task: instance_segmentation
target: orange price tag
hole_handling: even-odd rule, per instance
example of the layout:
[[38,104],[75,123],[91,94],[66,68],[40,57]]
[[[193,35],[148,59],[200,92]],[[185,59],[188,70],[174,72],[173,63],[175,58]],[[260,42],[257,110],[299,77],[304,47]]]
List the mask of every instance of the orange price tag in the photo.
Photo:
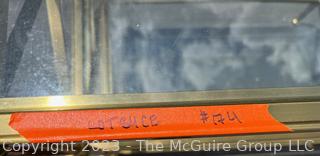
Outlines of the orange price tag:
[[31,142],[53,142],[70,141],[93,140],[133,139],[152,138],[199,136],[209,136],[231,134],[261,133],[264,132],[290,132],[291,130],[283,124],[274,119],[269,113],[267,104],[254,104],[252,105],[235,105],[213,106],[177,107],[155,108],[116,109],[104,110],[93,110],[73,111],[51,112],[17,113],[12,114],[9,125],[24,137]]

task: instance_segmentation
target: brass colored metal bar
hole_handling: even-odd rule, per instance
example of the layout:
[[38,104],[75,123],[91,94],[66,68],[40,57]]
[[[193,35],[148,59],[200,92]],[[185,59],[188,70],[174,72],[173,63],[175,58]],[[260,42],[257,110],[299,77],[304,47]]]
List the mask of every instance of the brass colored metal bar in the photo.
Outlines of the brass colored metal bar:
[[[279,121],[286,124],[289,128],[293,130],[293,133],[284,133],[262,134],[254,134],[222,136],[217,136],[201,138],[193,138],[205,142],[205,141],[209,142],[213,140],[224,142],[228,142],[232,143],[238,140],[242,139],[254,141],[265,141],[278,142],[283,141],[284,144],[286,140],[301,139],[310,139],[314,141],[318,144],[320,143],[320,114],[317,112],[320,108],[320,102],[301,102],[299,103],[275,103],[271,104],[269,110],[273,117]],[[1,129],[0,138],[0,142],[27,142],[24,138],[18,135],[18,133],[13,130],[9,127],[10,114],[0,114],[0,131]],[[137,147],[137,144],[134,140],[123,143],[129,145],[132,147]],[[157,139],[152,141],[158,141],[163,142],[166,146],[168,139]],[[186,139],[180,138],[184,141],[189,141],[192,139]],[[50,103],[55,101],[51,101]]]
[[303,132],[312,132],[312,131],[316,132],[320,132],[320,122],[305,123],[301,122],[302,123],[287,123],[286,125],[290,128],[296,131]]
[[[316,130],[320,131],[320,113],[319,115],[318,111],[320,108],[320,103],[303,103],[285,104],[279,103],[281,104],[274,104],[270,106],[270,112],[274,118],[283,123],[284,123],[292,129],[300,131],[307,131]],[[3,114],[1,115],[0,116],[0,125],[7,125],[3,122],[9,121],[9,114]],[[5,127],[1,126],[0,130],[3,132],[7,132],[4,134],[13,134],[8,132]],[[283,111],[284,109],[288,109],[287,111]],[[0,131],[0,135],[3,134]]]
[[24,138],[22,136],[15,134],[17,135],[10,135],[4,136],[0,136],[0,144],[3,143],[9,144],[12,143],[28,143],[28,141]]
[[52,44],[55,62],[55,67],[58,78],[59,83],[64,89],[64,91],[69,91],[69,80],[66,56],[66,52],[65,47],[63,29],[61,15],[59,10],[58,1],[56,0],[46,0],[47,11],[48,13],[49,25],[51,38],[51,42]]
[[92,88],[91,81],[93,64],[93,56],[96,50],[95,31],[95,26],[94,13],[93,2],[95,1],[88,0],[84,0],[84,6],[83,17],[84,21],[83,25],[83,29],[84,35],[83,33],[84,39],[83,43],[84,48],[83,57],[83,64],[84,88],[83,88],[85,93],[88,94],[91,92],[91,86]]
[[99,39],[100,37],[100,47],[99,51],[100,55],[99,60],[99,79],[100,93],[103,94],[111,94],[112,92],[112,70],[111,55],[108,42],[108,30],[107,19],[108,15],[105,13],[107,13],[106,8],[107,3],[104,2],[106,1],[101,1],[100,16],[100,28],[99,30],[100,34]]
[[1,115],[0,116],[0,144],[3,140],[3,142],[27,142],[27,140],[26,139],[19,135],[18,135],[19,133],[10,127],[9,126],[10,118],[11,114],[3,114]]
[[5,115],[0,115],[0,137],[6,135],[15,135],[18,133],[12,129],[7,125],[9,125],[10,117],[12,115],[8,114],[3,114]]
[[[291,103],[274,103],[270,104],[269,110],[273,117],[277,120],[285,124],[295,132],[320,132],[320,113],[317,112],[320,110],[320,102],[293,102]],[[73,99],[75,101],[69,101],[71,100],[64,97],[51,97],[47,99],[43,97],[42,102],[47,102],[47,106],[56,106],[61,104],[72,104],[73,102],[77,103],[76,99],[82,101],[88,101],[85,99],[80,97]],[[2,114],[0,117],[1,121],[0,126],[2,127],[1,131],[0,136],[9,136],[16,134],[16,133],[8,128],[9,118],[8,114]],[[216,104],[204,103],[198,105],[214,105]],[[28,103],[28,102],[32,103],[37,101],[22,100]],[[96,109],[94,104],[93,107],[88,107],[85,109]],[[2,101],[2,105],[5,103],[11,103],[8,101]],[[135,104],[130,107],[137,107]],[[144,107],[150,107],[145,104]],[[117,108],[116,106],[111,108]],[[164,106],[163,104],[159,106]],[[117,107],[120,108],[122,107]],[[17,109],[12,109],[15,110]]]
[[64,110],[87,109],[125,108],[140,107],[152,107],[181,106],[204,105],[240,104],[269,103],[289,103],[293,104],[299,102],[315,102],[320,101],[320,87],[307,87],[305,88],[287,88],[265,89],[226,90],[216,91],[177,92],[169,93],[155,93],[133,94],[121,94],[99,95],[68,96],[37,97],[17,98],[4,98],[0,99],[0,113],[20,112],[31,111],[45,111]]
[[320,121],[320,113],[316,113],[320,110],[320,103],[318,102],[308,102],[306,103],[284,103],[274,104],[269,107],[269,110],[273,116],[274,117],[280,121],[286,123],[293,122],[297,123],[298,122],[303,122],[307,121],[309,122]]
[[83,25],[82,14],[82,6],[83,1],[81,0],[74,0],[73,3],[74,3],[73,14],[72,31],[73,29],[72,38],[72,72],[71,76],[72,82],[71,81],[72,87],[72,93],[75,95],[79,95],[83,94],[83,43],[83,38],[82,33],[83,28],[82,23]]
[[[320,110],[320,102],[307,102],[305,103],[279,103],[271,104],[269,108],[269,110],[273,117],[279,121],[287,124],[288,123],[298,124],[302,123],[306,124],[307,123],[314,124],[312,123],[320,122],[320,113],[318,113],[318,110]],[[54,103],[54,102],[55,101],[51,102]],[[90,108],[93,109],[95,108]]]

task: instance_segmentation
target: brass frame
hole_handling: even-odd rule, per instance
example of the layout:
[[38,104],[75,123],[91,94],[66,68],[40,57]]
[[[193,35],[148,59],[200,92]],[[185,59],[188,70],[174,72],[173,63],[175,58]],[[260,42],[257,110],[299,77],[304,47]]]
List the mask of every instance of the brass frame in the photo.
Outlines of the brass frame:
[[[320,87],[299,87],[297,88],[277,88],[255,89],[222,90],[210,91],[179,92],[165,93],[152,93],[130,94],[116,94],[94,95],[68,96],[37,97],[11,98],[4,98],[0,99],[0,113],[24,112],[31,111],[56,111],[67,110],[90,109],[128,108],[137,107],[164,107],[181,106],[204,105],[238,104],[244,104],[275,103],[286,103],[301,102],[302,107],[304,102],[316,102],[320,101]],[[63,99],[64,104],[56,106],[49,103],[56,98]]]
[[[75,96],[30,97],[24,98],[8,98],[0,99],[0,118],[2,122],[7,121],[11,113],[16,112],[43,111],[60,111],[69,110],[92,109],[138,108],[143,107],[179,107],[201,105],[222,105],[270,103],[269,111],[277,120],[285,124],[295,132],[291,133],[255,134],[204,137],[182,138],[175,138],[187,142],[193,139],[199,140],[202,142],[208,142],[215,140],[218,142],[226,142],[234,144],[240,139],[244,139],[248,141],[265,142],[288,142],[288,140],[297,139],[303,140],[312,139],[315,144],[320,144],[320,113],[317,112],[320,110],[320,87],[304,87],[300,88],[289,88],[257,89],[209,91],[185,92],[163,93],[124,94],[89,95]],[[4,128],[0,129],[5,132],[0,134],[0,142],[12,143],[19,142],[27,142],[26,139],[14,132]],[[133,140],[120,141],[121,152],[132,152],[137,151],[137,142]],[[169,139],[154,139],[153,141],[163,143],[167,148],[169,145]],[[63,105],[55,106],[50,104],[57,98],[59,103],[62,99]],[[0,123],[0,125],[7,125],[8,123]]]

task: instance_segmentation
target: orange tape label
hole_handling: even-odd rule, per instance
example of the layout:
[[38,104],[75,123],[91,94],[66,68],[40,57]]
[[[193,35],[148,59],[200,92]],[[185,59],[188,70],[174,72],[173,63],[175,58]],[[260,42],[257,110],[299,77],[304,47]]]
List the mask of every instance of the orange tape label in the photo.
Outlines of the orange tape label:
[[11,116],[10,126],[31,142],[52,142],[69,141],[117,139],[161,138],[166,137],[201,136],[254,133],[271,132],[290,132],[290,129],[273,118],[268,111],[268,105],[265,104],[261,105],[239,105],[217,106],[174,107],[164,108],[148,108],[126,109],[100,110],[71,111],[57,112],[16,113]]

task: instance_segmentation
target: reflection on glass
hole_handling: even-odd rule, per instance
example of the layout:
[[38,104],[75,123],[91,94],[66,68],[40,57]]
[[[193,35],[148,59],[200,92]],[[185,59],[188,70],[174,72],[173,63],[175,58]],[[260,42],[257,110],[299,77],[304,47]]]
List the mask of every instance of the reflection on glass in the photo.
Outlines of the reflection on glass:
[[319,21],[318,4],[297,3],[224,2],[180,3],[132,3],[113,0],[110,5],[110,25],[111,47],[113,62],[114,91],[118,93],[129,92],[153,92],[199,90],[233,89],[246,88],[260,88],[314,86],[319,84],[320,80],[319,74],[320,70],[319,35]]

